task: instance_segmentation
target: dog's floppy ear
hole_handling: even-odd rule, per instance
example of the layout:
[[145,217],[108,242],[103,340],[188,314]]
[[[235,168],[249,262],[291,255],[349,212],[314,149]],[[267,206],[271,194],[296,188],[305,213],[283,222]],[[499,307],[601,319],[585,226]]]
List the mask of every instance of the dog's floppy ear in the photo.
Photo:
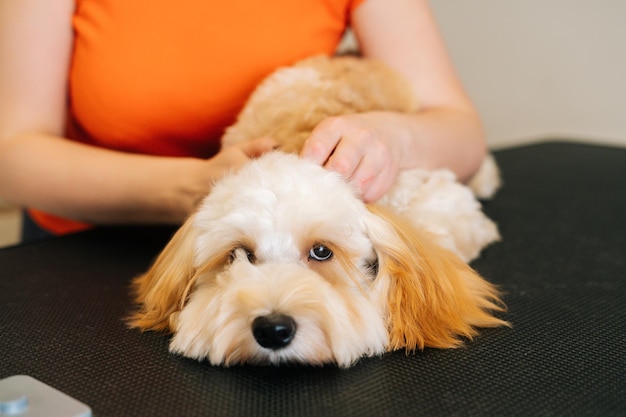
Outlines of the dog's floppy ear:
[[139,328],[143,330],[173,330],[173,321],[185,300],[195,275],[195,269],[193,265],[195,234],[193,223],[193,217],[190,217],[178,230],[166,246],[148,271],[134,279],[133,284],[137,302],[140,307],[128,320],[130,326]]
[[406,219],[378,206],[369,206],[371,217],[366,221],[369,233],[379,259],[378,279],[387,279],[387,315],[389,334],[389,350],[405,348],[409,351],[426,347],[448,348],[458,346],[463,338],[471,338],[475,336],[479,327],[497,327],[508,323],[493,316],[490,311],[503,311],[505,308],[495,287],[486,281],[464,262],[451,252],[438,246],[427,232],[418,230]]

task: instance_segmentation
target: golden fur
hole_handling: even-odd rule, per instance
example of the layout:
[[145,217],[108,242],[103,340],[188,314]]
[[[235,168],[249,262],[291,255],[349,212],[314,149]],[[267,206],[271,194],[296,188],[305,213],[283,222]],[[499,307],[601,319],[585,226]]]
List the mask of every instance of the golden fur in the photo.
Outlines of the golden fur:
[[458,346],[463,338],[471,339],[477,334],[476,327],[496,327],[507,323],[493,316],[489,311],[505,311],[498,289],[480,277],[474,270],[452,253],[436,245],[427,232],[415,228],[405,219],[379,206],[370,205],[369,209],[388,223],[394,236],[380,236],[381,241],[399,243],[398,245],[386,244],[379,245],[382,274],[391,277],[388,295],[389,350],[394,350],[402,348],[409,350],[421,349],[425,347],[450,348]]

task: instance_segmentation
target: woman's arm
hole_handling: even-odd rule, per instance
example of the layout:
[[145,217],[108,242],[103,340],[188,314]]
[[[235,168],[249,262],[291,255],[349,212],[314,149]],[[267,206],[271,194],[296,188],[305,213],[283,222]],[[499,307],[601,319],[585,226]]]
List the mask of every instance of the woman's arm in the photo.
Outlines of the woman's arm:
[[411,115],[387,112],[368,113],[329,119],[318,126],[305,145],[303,155],[350,177],[355,185],[362,190],[365,201],[373,201],[383,196],[393,182],[399,170],[418,167],[428,169],[446,167],[454,171],[461,180],[467,180],[476,172],[486,152],[483,130],[477,113],[456,75],[433,16],[426,0],[366,0],[352,15],[353,27],[364,56],[381,60],[397,70],[409,80],[421,105],[420,112]]
[[249,157],[262,152],[274,144],[260,141],[226,149],[210,160],[159,157],[122,153],[76,143],[63,138],[67,104],[67,78],[73,39],[71,20],[75,0],[3,0],[0,4],[0,196],[13,204],[38,208],[59,215],[94,223],[177,223],[182,221],[208,191],[213,180],[245,163]]
[[243,146],[226,148],[212,159],[178,158],[158,157],[117,152],[72,142],[54,135],[40,132],[16,134],[0,141],[0,193],[5,200],[18,205],[38,208],[61,216],[97,224],[163,223],[174,224],[182,222],[195,208],[197,204],[208,192],[214,180],[246,163],[250,159]]

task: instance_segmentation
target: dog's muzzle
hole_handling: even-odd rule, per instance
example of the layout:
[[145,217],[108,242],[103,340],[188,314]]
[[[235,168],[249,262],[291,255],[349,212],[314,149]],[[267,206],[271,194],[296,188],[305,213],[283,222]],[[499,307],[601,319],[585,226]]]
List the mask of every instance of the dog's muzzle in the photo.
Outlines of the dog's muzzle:
[[291,317],[283,314],[273,313],[268,315],[255,318],[252,324],[252,329],[253,335],[258,344],[265,348],[276,350],[286,347],[292,341],[295,336],[297,328],[296,321]]

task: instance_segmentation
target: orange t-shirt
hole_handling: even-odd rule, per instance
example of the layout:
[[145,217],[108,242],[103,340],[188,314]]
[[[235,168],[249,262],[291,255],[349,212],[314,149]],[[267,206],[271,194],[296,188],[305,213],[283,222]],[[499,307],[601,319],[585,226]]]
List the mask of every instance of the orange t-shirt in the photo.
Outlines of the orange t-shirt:
[[[217,152],[222,131],[232,123],[254,87],[266,76],[278,67],[291,64],[300,59],[319,54],[332,54],[348,24],[350,13],[365,0],[230,0],[217,2],[194,0],[165,1],[155,0],[76,0],[76,8],[73,20],[75,39],[69,78],[69,120],[66,134],[72,140],[120,151],[155,155],[209,157]],[[65,233],[82,229],[87,225],[31,210],[31,216],[40,226],[55,233]]]

